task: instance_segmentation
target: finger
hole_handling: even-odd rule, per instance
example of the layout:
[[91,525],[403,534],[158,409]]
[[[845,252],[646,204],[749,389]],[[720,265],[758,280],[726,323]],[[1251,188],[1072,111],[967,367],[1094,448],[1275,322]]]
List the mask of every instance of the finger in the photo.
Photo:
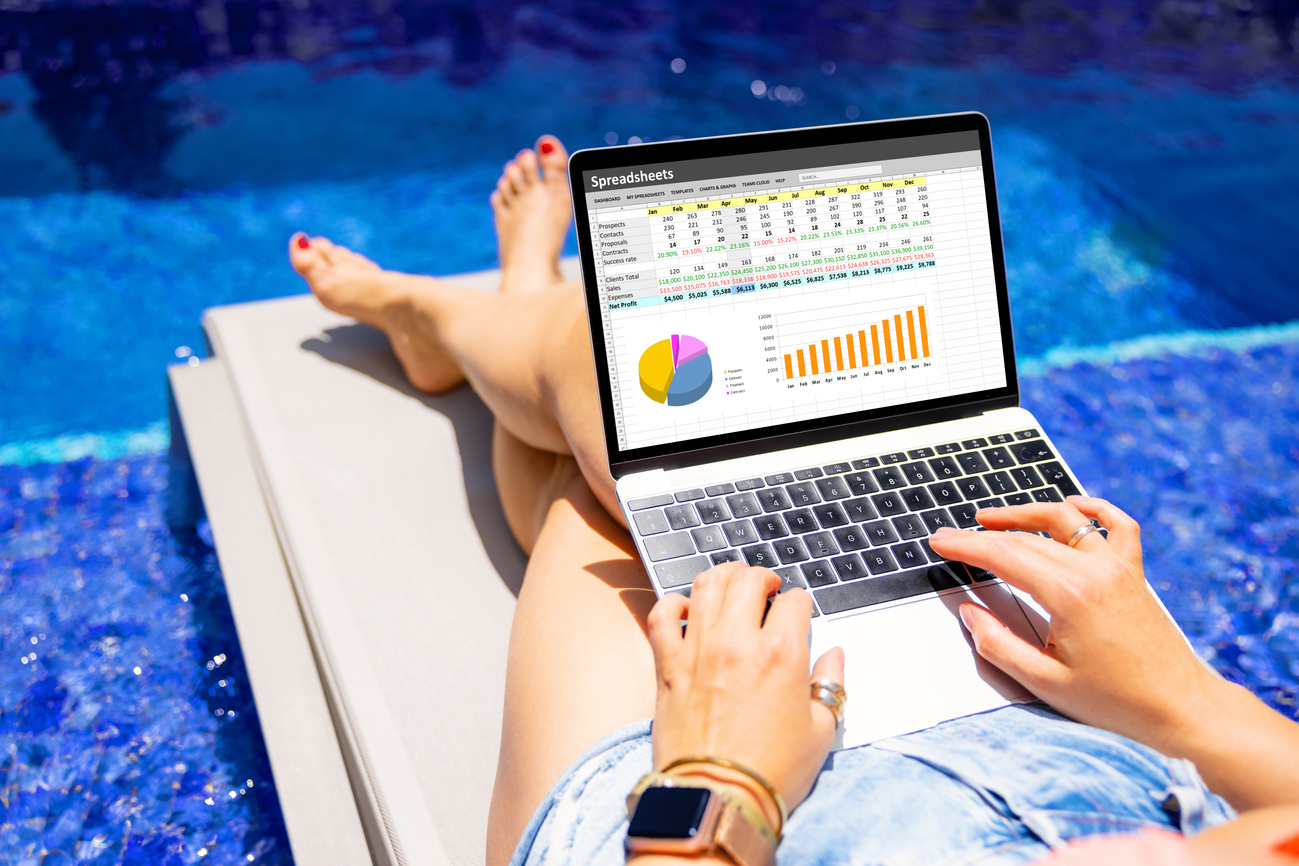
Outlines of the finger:
[[801,589],[792,589],[773,598],[763,626],[765,632],[780,632],[795,636],[801,639],[805,638],[810,625],[813,605],[810,593]]
[[970,632],[979,655],[1038,695],[1055,682],[1064,671],[1063,666],[1040,648],[1031,645],[1016,635],[986,608],[972,602],[965,602],[959,608],[962,621]]
[[718,620],[719,631],[752,635],[761,629],[768,599],[780,588],[781,580],[774,572],[767,568],[745,567],[733,572],[728,582],[722,608],[719,613]]
[[1061,567],[1078,563],[1061,563],[1060,559],[1079,554],[1034,534],[1017,532],[981,532],[940,527],[930,538],[930,545],[944,558],[961,561],[990,571],[1010,584],[1028,592],[1050,611],[1056,608],[1060,593],[1056,577]]
[[691,588],[691,602],[687,613],[689,621],[686,640],[697,642],[700,636],[716,623],[724,609],[728,583],[734,573],[750,568],[742,563],[723,563],[697,575]]
[[690,601],[683,593],[669,593],[661,598],[651,610],[647,618],[648,638],[657,661],[662,655],[680,648],[684,641],[680,622],[688,616]]
[[1140,535],[1140,527],[1137,521],[1111,503],[1103,499],[1091,497],[1070,496],[1067,501],[1086,517],[1097,521],[1109,531],[1109,543],[1118,555],[1130,561],[1140,562],[1142,554]]
[[[1004,530],[1017,529],[1049,532],[1053,540],[1065,545],[1080,527],[1090,525],[1090,519],[1084,516],[1072,503],[1036,503],[998,508],[982,509],[975,515],[980,524],[991,530]],[[1075,544],[1076,549],[1089,550],[1099,549],[1096,545],[1105,542],[1098,534],[1093,540],[1092,533],[1088,533]]]
[[[823,654],[812,668],[811,682],[827,680],[843,686],[844,682],[845,655],[841,647],[834,647]],[[839,722],[830,708],[819,701],[812,699],[815,724],[822,735],[832,738]],[[817,710],[818,705],[822,710]]]

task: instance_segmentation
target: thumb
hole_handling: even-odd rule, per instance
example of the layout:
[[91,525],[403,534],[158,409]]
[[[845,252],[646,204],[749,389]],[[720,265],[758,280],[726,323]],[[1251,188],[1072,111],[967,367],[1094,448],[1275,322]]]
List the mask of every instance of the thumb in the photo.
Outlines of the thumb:
[[979,655],[1023,685],[1036,693],[1039,686],[1047,680],[1056,662],[1036,647],[1031,645],[1015,634],[1000,621],[998,617],[982,606],[971,602],[964,602],[959,609],[961,619],[972,636],[975,648]]
[[[845,655],[841,647],[834,647],[823,654],[814,665],[811,678],[813,682],[827,680],[842,686],[844,682]],[[831,709],[815,699],[813,709],[816,718],[818,729],[824,722],[829,735],[833,736],[833,732],[837,727],[837,721]],[[816,712],[816,706],[821,706],[825,712]]]

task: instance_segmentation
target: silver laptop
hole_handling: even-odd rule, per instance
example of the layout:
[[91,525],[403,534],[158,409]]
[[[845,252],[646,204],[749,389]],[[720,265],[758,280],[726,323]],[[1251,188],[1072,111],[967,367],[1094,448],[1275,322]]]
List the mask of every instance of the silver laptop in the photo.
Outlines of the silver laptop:
[[846,650],[849,703],[840,746],[854,746],[1032,697],[977,656],[956,612],[966,599],[984,604],[1024,639],[1041,644],[1048,626],[1041,608],[993,575],[937,556],[926,539],[940,525],[974,529],[979,506],[1059,501],[1082,488],[1042,427],[1019,401],[989,127],[983,114],[970,113],[579,151],[569,166],[606,443],[618,498],[656,592],[688,592],[695,576],[717,563],[737,560],[773,568],[787,588],[804,587],[813,595],[812,657],[837,644]]

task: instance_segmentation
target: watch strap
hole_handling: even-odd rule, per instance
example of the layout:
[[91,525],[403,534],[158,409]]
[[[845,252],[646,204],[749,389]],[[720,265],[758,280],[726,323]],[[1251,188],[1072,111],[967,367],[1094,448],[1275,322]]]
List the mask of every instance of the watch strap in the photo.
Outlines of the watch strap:
[[775,847],[767,836],[746,817],[738,802],[727,798],[716,828],[714,838],[715,845],[728,855],[739,866],[776,866]]

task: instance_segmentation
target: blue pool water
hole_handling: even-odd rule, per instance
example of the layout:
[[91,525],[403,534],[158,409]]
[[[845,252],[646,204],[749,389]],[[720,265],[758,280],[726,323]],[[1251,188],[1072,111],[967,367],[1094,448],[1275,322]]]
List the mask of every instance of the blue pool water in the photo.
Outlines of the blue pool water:
[[324,4],[307,19],[241,19],[243,4],[223,3],[225,30],[203,23],[197,38],[161,12],[114,11],[113,27],[49,10],[21,20],[0,11],[0,118],[0,556],[0,862],[194,863],[292,862],[232,621],[205,526],[168,526],[164,365],[204,346],[198,322],[204,307],[301,291],[283,256],[292,230],[326,234],[392,267],[440,274],[493,266],[496,250],[485,196],[506,158],[547,130],[578,146],[979,108],[992,120],[1024,403],[1042,419],[1086,484],[1144,521],[1149,576],[1204,658],[1292,717],[1299,697],[1299,436],[1299,328],[1299,303],[1290,263],[1299,181],[1285,166],[1299,141],[1295,64],[1269,35],[1295,23],[1236,12],[1184,28],[1179,5],[1152,15],[1117,3],[1099,15],[1025,1],[994,14],[961,4],[876,2],[861,9],[760,2],[742,6],[471,3],[435,13],[413,6],[379,19]]

